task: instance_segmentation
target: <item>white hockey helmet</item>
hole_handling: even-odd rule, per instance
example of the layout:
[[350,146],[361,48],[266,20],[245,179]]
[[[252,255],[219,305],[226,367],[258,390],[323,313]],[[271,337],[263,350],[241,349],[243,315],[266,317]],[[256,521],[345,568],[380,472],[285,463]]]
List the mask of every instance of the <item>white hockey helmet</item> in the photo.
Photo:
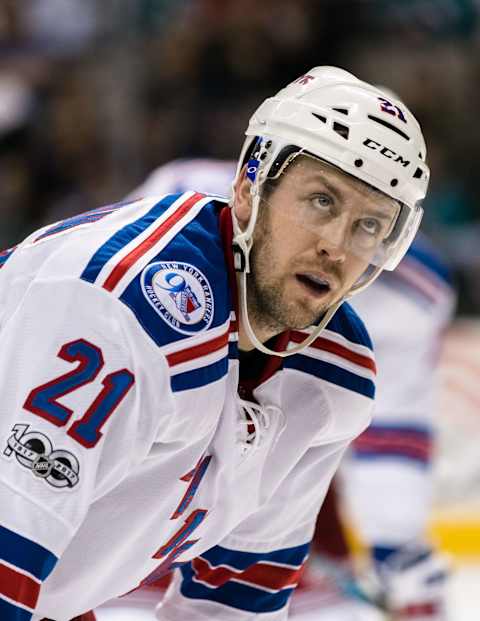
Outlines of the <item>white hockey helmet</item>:
[[[245,275],[250,271],[249,255],[259,207],[262,187],[266,179],[276,179],[289,163],[300,154],[312,156],[333,165],[397,201],[400,206],[395,223],[371,262],[373,270],[362,282],[352,288],[350,294],[364,288],[384,269],[393,270],[406,252],[418,229],[423,212],[421,204],[426,194],[429,178],[429,170],[426,164],[426,147],[419,124],[404,103],[377,87],[362,81],[343,69],[325,66],[313,68],[273,96],[263,102],[250,119],[237,168],[237,179],[247,163],[247,175],[251,180],[252,208],[250,220],[244,231],[233,216],[236,268]],[[246,292],[242,291],[244,318],[252,339],[246,306]],[[321,323],[323,327],[341,302],[338,302]],[[263,351],[268,350],[255,339],[256,346]],[[303,343],[298,349],[305,347],[309,343]]]
[[[417,231],[423,213],[421,203],[426,194],[429,178],[429,170],[426,164],[426,147],[419,124],[404,104],[379,88],[362,81],[343,69],[325,66],[314,68],[262,103],[250,119],[237,170],[237,176],[245,163],[249,162],[249,175],[253,183],[253,193],[259,193],[259,188],[267,178],[275,178],[291,158],[305,152],[326,161],[400,202],[401,208],[396,224],[383,246],[381,268],[393,270],[404,255]],[[239,242],[251,236],[255,222],[251,222]]]

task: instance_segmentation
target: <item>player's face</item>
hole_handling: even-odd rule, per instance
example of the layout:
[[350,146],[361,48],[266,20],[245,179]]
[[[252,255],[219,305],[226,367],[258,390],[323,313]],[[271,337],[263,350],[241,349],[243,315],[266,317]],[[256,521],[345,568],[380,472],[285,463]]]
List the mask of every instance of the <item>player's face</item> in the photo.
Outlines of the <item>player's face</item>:
[[282,175],[271,191],[264,191],[254,235],[251,257],[252,273],[247,280],[249,308],[252,322],[266,334],[273,334],[288,328],[302,328],[312,324],[335,302],[342,298],[365,271],[381,242],[389,233],[399,210],[396,202],[337,169],[312,158],[302,156],[295,159]]

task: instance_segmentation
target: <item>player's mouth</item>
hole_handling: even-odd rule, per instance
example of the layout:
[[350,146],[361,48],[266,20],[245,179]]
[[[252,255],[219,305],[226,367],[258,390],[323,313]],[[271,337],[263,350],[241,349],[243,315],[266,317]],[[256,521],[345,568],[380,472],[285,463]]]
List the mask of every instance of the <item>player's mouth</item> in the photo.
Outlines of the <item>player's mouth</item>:
[[329,293],[332,289],[332,282],[324,276],[308,272],[304,272],[295,274],[296,279],[309,294],[315,297],[321,297]]

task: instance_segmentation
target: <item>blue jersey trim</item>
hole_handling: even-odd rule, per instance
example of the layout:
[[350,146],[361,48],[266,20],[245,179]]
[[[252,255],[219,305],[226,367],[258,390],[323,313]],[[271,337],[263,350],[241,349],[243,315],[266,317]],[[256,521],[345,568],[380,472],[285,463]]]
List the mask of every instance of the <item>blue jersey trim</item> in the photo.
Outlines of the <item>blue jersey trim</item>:
[[326,326],[326,329],[330,330],[339,334],[351,342],[360,345],[367,347],[371,350],[373,350],[372,342],[363,322],[350,304],[344,302],[339,308]]
[[30,621],[32,618],[32,613],[25,609],[15,605],[5,600],[0,596],[0,619],[3,621]]
[[301,545],[262,553],[247,552],[227,549],[221,546],[216,546],[201,554],[201,557],[209,561],[211,565],[219,566],[223,564],[228,565],[237,569],[243,570],[260,561],[283,563],[300,566],[304,561],[308,553],[309,547],[309,542]]
[[0,525],[0,558],[13,565],[21,569],[30,573],[40,580],[45,580],[52,570],[58,560],[56,556],[42,546]]
[[204,386],[214,382],[225,376],[228,372],[228,356],[218,361],[209,365],[190,371],[180,373],[171,377],[171,387],[173,392],[179,392]]
[[324,361],[314,359],[301,354],[298,354],[285,359],[284,368],[292,368],[315,376],[326,381],[337,385],[367,397],[373,399],[375,395],[375,385],[373,381]]
[[182,595],[188,598],[195,599],[210,600],[230,607],[255,613],[264,613],[276,611],[282,609],[287,603],[294,589],[292,588],[284,589],[276,593],[269,593],[264,590],[231,581],[218,588],[210,588],[202,584],[193,582],[194,572],[190,565],[186,565],[181,567],[183,579],[180,589]]
[[[238,582],[233,578],[219,587],[209,586],[194,580],[195,574],[190,563],[181,567],[183,579],[180,589],[182,594],[186,597],[194,599],[204,599],[216,602],[231,607],[257,613],[271,612],[283,608],[287,603],[294,589],[293,586],[281,589],[273,593],[259,586],[249,585]],[[282,563],[294,567],[301,567],[308,553],[309,543],[265,553],[256,553],[231,550],[220,546],[216,546],[201,554],[201,558],[207,561],[213,567],[218,567],[223,565],[244,571],[260,562]]]
[[94,254],[82,273],[80,277],[88,282],[93,283],[106,263],[125,246],[138,236],[145,230],[165,211],[179,198],[179,195],[170,195],[156,203],[146,214],[134,221],[126,225],[111,236]]

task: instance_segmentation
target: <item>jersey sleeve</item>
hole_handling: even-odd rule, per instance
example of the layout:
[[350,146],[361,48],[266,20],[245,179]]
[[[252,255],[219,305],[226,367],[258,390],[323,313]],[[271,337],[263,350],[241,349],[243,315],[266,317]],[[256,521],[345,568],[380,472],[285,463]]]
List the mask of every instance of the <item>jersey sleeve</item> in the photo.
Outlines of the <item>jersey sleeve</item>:
[[[28,621],[35,610],[43,582],[49,575],[82,522],[91,504],[116,485],[146,453],[157,432],[157,421],[144,416],[139,424],[140,402],[153,401],[147,374],[127,345],[129,338],[123,316],[114,305],[119,302],[81,281],[60,279],[47,282],[37,280],[31,283],[17,308],[4,320],[0,334],[0,385],[2,394],[0,423],[0,619]],[[161,391],[162,375],[160,365],[157,369],[157,387]],[[157,407],[155,417],[161,418]]]
[[330,481],[348,444],[347,439],[310,448],[285,478],[269,500],[262,508],[236,527],[222,542],[181,567],[177,572],[157,613],[157,617],[163,621],[179,621],[187,618],[200,621],[213,618],[220,618],[226,621],[258,619],[282,620],[287,618],[290,598],[300,578],[307,557],[318,511],[325,495]]

